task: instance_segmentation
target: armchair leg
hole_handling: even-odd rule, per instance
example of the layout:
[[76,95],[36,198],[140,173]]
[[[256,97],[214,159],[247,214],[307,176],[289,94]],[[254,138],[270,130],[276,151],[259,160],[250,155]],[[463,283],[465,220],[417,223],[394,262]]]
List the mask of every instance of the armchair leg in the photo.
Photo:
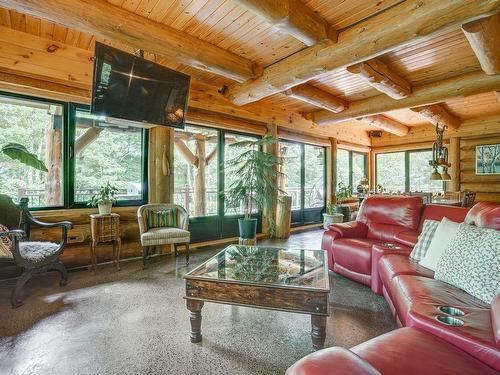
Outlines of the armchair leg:
[[189,265],[189,243],[186,243],[186,265]]
[[179,253],[178,252],[178,246],[175,242],[174,244],[174,251],[175,257],[178,257]]
[[143,246],[143,269],[146,269],[146,260],[148,255],[148,251],[149,247],[147,246]]
[[67,271],[64,265],[59,261],[58,262],[51,264],[49,270],[54,270],[59,272],[61,276],[61,278],[59,284],[61,287],[66,285],[68,281],[68,276]]
[[28,270],[24,270],[23,274],[20,276],[16,283],[15,287],[12,292],[11,297],[11,302],[12,308],[15,308],[20,307],[23,303],[20,297],[20,294],[23,287],[30,278],[35,274],[34,270],[30,269]]

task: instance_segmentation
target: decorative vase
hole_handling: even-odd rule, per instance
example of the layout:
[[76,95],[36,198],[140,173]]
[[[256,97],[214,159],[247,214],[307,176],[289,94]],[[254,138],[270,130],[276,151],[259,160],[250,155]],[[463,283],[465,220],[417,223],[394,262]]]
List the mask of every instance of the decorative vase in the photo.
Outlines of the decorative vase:
[[351,210],[349,206],[339,205],[338,204],[335,208],[335,212],[336,212],[343,215],[343,222],[349,222],[351,218]]
[[338,223],[342,223],[344,219],[344,215],[341,213],[335,213],[331,214],[323,213],[323,226],[325,230],[327,230],[329,225],[331,224]]
[[238,221],[239,228],[240,238],[247,239],[252,239],[256,237],[257,227],[257,219],[255,218],[247,219],[243,218],[239,218]]
[[112,202],[107,202],[105,203],[99,203],[98,206],[98,210],[100,215],[107,215],[111,214],[112,206]]

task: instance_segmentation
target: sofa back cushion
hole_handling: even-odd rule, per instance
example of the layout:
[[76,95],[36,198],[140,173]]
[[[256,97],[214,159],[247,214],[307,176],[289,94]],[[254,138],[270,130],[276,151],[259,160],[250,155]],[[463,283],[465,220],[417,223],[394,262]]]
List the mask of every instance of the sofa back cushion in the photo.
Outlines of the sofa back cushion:
[[393,240],[395,234],[407,230],[416,230],[419,224],[423,203],[422,198],[417,196],[394,196],[374,195],[366,198],[363,202],[356,220],[363,222],[368,226],[368,238],[384,240],[388,241]]
[[418,230],[421,233],[425,220],[432,220],[441,221],[445,217],[452,221],[459,223],[464,222],[466,216],[469,211],[469,208],[452,206],[432,204],[427,204],[423,209]]
[[465,223],[475,225],[479,227],[497,229],[495,230],[500,230],[500,203],[490,202],[480,202],[472,207],[465,218]]

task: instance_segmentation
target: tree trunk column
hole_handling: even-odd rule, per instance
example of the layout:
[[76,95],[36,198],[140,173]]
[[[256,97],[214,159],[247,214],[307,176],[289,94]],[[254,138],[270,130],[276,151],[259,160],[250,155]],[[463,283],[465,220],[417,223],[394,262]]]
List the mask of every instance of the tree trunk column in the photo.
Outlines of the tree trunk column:
[[196,139],[196,155],[198,162],[198,167],[195,173],[194,199],[195,209],[195,216],[204,216],[206,213],[206,195],[205,176],[206,162],[205,158],[206,152],[206,146],[205,139]]
[[61,168],[62,158],[61,154],[62,150],[62,118],[61,107],[58,106],[52,107],[49,110],[51,114],[51,121],[47,128],[46,137],[45,163],[48,170],[45,176],[45,206],[56,206],[61,204]]

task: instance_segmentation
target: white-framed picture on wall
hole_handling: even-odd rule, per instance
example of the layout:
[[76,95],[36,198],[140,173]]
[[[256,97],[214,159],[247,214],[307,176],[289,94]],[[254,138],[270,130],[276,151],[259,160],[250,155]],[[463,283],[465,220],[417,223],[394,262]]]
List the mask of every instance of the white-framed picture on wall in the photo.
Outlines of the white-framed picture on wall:
[[500,174],[500,144],[493,144],[491,145],[480,145],[476,146],[476,175],[489,175]]

